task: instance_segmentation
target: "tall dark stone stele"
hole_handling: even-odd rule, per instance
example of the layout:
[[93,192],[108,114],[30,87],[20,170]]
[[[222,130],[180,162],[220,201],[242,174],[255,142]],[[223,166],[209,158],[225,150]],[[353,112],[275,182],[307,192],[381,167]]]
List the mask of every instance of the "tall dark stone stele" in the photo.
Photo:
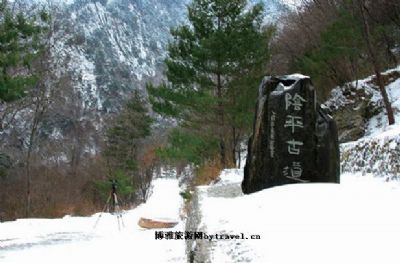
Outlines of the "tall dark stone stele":
[[253,131],[252,135],[248,143],[248,155],[244,172],[244,179],[242,183],[242,189],[245,194],[249,194],[270,187],[293,183],[326,182],[339,183],[340,177],[340,161],[338,137],[336,125],[334,121],[317,102],[315,90],[309,77],[297,74],[288,76],[276,77],[266,77],[260,85]]

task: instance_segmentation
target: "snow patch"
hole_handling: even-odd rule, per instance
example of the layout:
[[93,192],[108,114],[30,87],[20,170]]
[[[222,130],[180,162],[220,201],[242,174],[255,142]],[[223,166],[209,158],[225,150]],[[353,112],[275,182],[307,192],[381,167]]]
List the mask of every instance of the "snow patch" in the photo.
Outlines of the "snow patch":
[[[397,241],[400,234],[400,211],[395,208],[400,197],[400,183],[390,184],[381,182],[375,178],[351,174],[343,174],[341,185],[331,184],[301,184],[289,185],[268,189],[251,195],[241,196],[234,198],[212,197],[208,196],[208,188],[216,186],[203,187],[199,192],[200,208],[202,216],[200,227],[206,231],[208,235],[244,235],[245,239],[213,240],[209,242],[210,262],[307,262],[311,263],[330,262],[334,263],[341,262],[399,262],[400,256],[397,252]],[[229,173],[237,173],[232,171],[225,171],[224,178],[230,177]],[[251,239],[251,235],[258,235],[261,239]],[[239,177],[232,175],[234,182]]]

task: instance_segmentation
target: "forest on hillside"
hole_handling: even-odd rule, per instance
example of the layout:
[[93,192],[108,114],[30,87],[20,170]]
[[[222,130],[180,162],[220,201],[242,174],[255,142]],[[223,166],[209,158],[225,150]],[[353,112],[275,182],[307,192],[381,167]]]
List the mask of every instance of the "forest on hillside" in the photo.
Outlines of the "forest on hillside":
[[[393,111],[385,89],[386,81],[380,72],[399,65],[400,53],[400,3],[396,0],[301,0],[297,6],[284,11],[276,21],[265,22],[264,3],[255,4],[245,0],[193,0],[188,4],[184,22],[170,29],[170,36],[160,68],[160,74],[125,87],[130,82],[129,71],[97,50],[97,58],[104,58],[93,66],[97,73],[92,76],[77,76],[66,68],[76,59],[72,53],[60,61],[55,48],[63,41],[60,36],[69,29],[60,17],[60,7],[40,4],[27,4],[23,1],[0,1],[0,219],[7,220],[24,217],[58,217],[66,214],[87,215],[102,209],[110,189],[110,180],[117,180],[119,193],[125,207],[131,207],[146,201],[153,177],[165,175],[172,169],[192,186],[208,183],[217,177],[222,169],[240,166],[246,152],[246,145],[252,130],[259,85],[264,76],[302,73],[311,77],[321,102],[328,98],[331,90],[348,82],[375,74],[376,85],[382,97],[389,124],[394,124]],[[90,107],[94,102],[83,96],[76,84],[91,78],[103,81],[111,98],[123,100],[120,105],[111,99],[97,108]],[[71,35],[64,47],[79,46],[89,41],[86,35]],[[121,87],[129,92],[110,91],[113,86]],[[110,73],[102,67],[107,64],[113,69]],[[108,73],[116,77],[110,83]]]

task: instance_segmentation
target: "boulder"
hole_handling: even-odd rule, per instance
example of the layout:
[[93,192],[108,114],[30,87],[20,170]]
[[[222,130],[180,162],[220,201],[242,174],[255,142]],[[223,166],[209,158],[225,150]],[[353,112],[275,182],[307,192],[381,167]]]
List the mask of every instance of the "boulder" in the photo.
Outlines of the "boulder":
[[242,189],[245,194],[252,193],[270,187],[293,183],[324,182],[330,182],[339,183],[340,167],[339,147],[337,131],[335,122],[317,102],[315,90],[309,77],[297,74],[288,76],[276,77],[266,77],[260,86],[253,131],[248,143],[248,155],[244,172],[244,178],[242,184]]

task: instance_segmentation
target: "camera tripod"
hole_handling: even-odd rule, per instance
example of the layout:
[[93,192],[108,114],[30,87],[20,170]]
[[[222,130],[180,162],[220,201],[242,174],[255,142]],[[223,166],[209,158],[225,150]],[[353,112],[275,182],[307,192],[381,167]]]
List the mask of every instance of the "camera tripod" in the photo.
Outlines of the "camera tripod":
[[118,230],[121,231],[121,226],[125,228],[125,225],[122,216],[122,211],[119,205],[118,198],[116,192],[116,182],[117,181],[113,180],[111,181],[112,185],[112,189],[104,207],[102,211],[97,219],[93,228],[97,228],[96,227],[102,215],[107,211],[112,214],[116,215],[118,224]]

